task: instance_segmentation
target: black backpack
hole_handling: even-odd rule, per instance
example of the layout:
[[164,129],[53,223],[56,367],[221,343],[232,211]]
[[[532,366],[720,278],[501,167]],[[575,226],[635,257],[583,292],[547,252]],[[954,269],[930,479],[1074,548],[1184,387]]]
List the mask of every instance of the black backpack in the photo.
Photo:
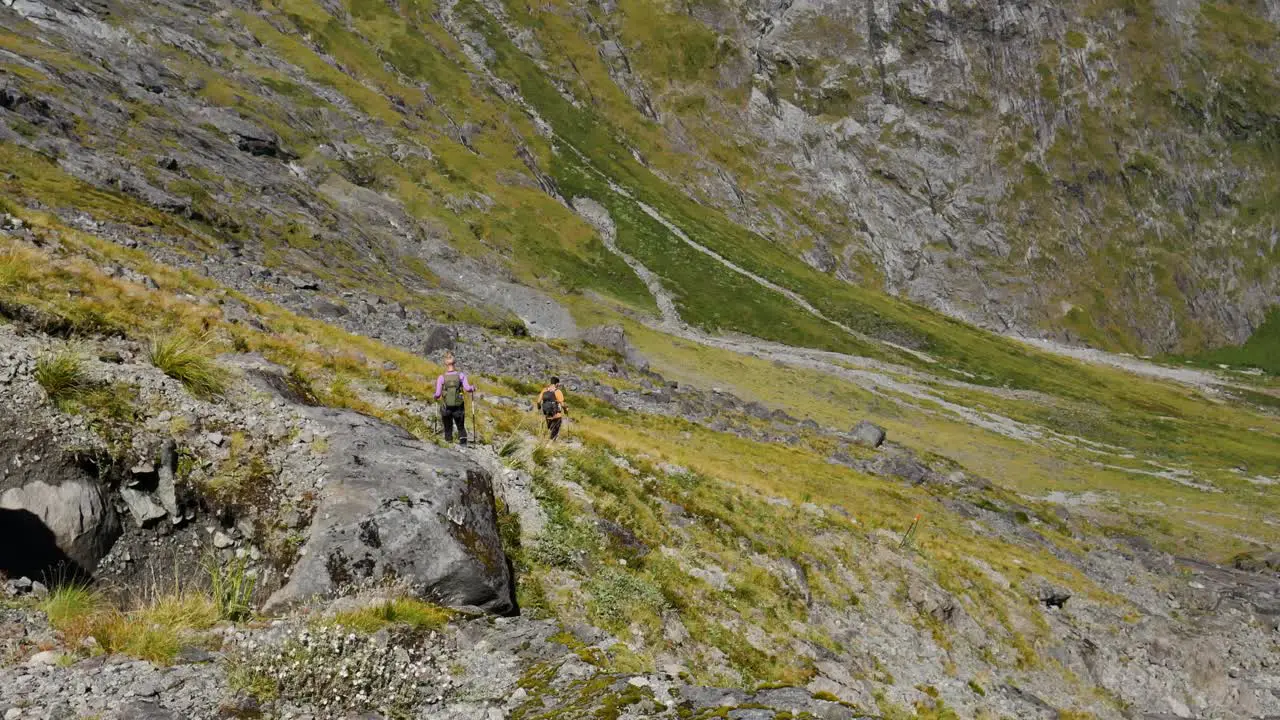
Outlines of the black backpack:
[[547,418],[551,418],[559,412],[559,403],[556,398],[556,390],[553,388],[544,391],[541,396],[541,408],[542,412]]

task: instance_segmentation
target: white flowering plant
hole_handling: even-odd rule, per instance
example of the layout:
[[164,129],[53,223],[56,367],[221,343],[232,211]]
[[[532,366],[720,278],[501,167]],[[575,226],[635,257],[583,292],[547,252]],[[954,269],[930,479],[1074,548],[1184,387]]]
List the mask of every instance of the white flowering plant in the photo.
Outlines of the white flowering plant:
[[280,639],[247,639],[229,657],[229,678],[234,686],[266,700],[280,700],[312,706],[328,717],[343,712],[377,712],[390,717],[405,717],[416,707],[441,701],[451,685],[451,678],[439,659],[425,648],[389,642],[386,635],[362,635],[334,626],[289,629]]

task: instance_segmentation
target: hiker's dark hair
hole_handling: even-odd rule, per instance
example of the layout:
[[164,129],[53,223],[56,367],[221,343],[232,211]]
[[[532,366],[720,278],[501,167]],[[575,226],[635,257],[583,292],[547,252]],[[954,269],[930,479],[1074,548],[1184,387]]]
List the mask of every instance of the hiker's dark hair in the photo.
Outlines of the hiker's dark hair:
[[552,385],[556,385],[560,384],[560,380],[557,376],[553,376],[549,379]]

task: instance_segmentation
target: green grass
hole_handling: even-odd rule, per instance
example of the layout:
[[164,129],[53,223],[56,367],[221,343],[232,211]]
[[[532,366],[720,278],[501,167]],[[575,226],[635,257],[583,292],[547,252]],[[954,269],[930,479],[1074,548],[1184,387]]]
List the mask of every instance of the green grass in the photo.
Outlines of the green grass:
[[46,355],[37,360],[34,375],[35,380],[43,388],[50,399],[56,403],[62,403],[77,398],[92,385],[82,367],[83,361],[79,353],[69,350]]
[[99,610],[105,602],[102,595],[85,585],[77,584],[59,584],[52,589],[48,598],[41,603],[41,608],[55,627],[69,623]]
[[253,611],[254,592],[257,585],[256,577],[249,573],[248,560],[244,559],[224,561],[214,555],[205,559],[205,572],[210,582],[210,596],[218,617],[226,620],[241,621],[249,618]]
[[215,606],[209,598],[201,593],[178,589],[160,593],[153,591],[132,610],[121,610],[98,591],[80,585],[63,585],[54,588],[41,606],[53,628],[59,632],[68,650],[73,656],[85,647],[85,642],[90,639],[95,652],[126,655],[165,665],[186,645],[196,641],[196,636],[212,627],[219,618]]
[[920,349],[956,372],[968,373],[974,383],[1040,390],[1077,397],[1094,395],[1089,381],[1078,382],[1074,376],[1092,373],[1080,367],[876,291],[853,286],[813,270],[778,245],[739,227],[714,209],[695,203],[634,160],[613,124],[587,107],[576,107],[567,102],[539,68],[517,51],[485,11],[466,1],[459,8],[496,51],[495,70],[519,86],[525,96],[553,126],[559,139],[574,149],[556,155],[553,167],[557,182],[571,194],[587,195],[609,207],[618,226],[619,244],[658,272],[674,293],[686,320],[710,330],[733,330],[793,344],[849,351],[933,370],[926,362],[883,346],[865,344],[816,319],[771,292],[694,252],[638,210],[636,204],[608,190],[601,174],[656,209],[696,241],[770,281],[800,294],[824,313],[864,334]]
[[1262,323],[1242,346],[1221,348],[1190,357],[1195,363],[1215,366],[1220,364],[1241,368],[1254,368],[1276,376],[1280,376],[1280,308],[1273,308]]
[[224,394],[230,379],[227,371],[217,365],[208,352],[209,342],[196,340],[182,335],[171,335],[153,338],[148,349],[148,360],[166,375],[180,382],[195,396],[202,399],[212,399]]
[[20,287],[26,280],[28,275],[17,253],[10,251],[0,254],[0,292],[7,292]]
[[454,615],[450,610],[415,598],[405,597],[396,597],[361,609],[337,613],[326,620],[333,624],[359,632],[371,634],[386,627],[404,625],[419,631],[437,630],[445,625]]

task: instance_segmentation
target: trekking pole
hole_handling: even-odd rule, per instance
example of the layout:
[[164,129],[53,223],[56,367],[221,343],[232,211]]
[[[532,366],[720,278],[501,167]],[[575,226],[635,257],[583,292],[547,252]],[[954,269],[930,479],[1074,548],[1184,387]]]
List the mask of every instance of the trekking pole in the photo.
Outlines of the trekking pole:
[[483,442],[477,420],[476,419],[476,399],[473,391],[471,394],[471,413],[472,427],[476,437],[476,444],[482,444]]
[[920,514],[917,514],[907,531],[904,534],[899,545],[899,549],[902,549],[911,545],[914,540],[915,534],[921,518]]

